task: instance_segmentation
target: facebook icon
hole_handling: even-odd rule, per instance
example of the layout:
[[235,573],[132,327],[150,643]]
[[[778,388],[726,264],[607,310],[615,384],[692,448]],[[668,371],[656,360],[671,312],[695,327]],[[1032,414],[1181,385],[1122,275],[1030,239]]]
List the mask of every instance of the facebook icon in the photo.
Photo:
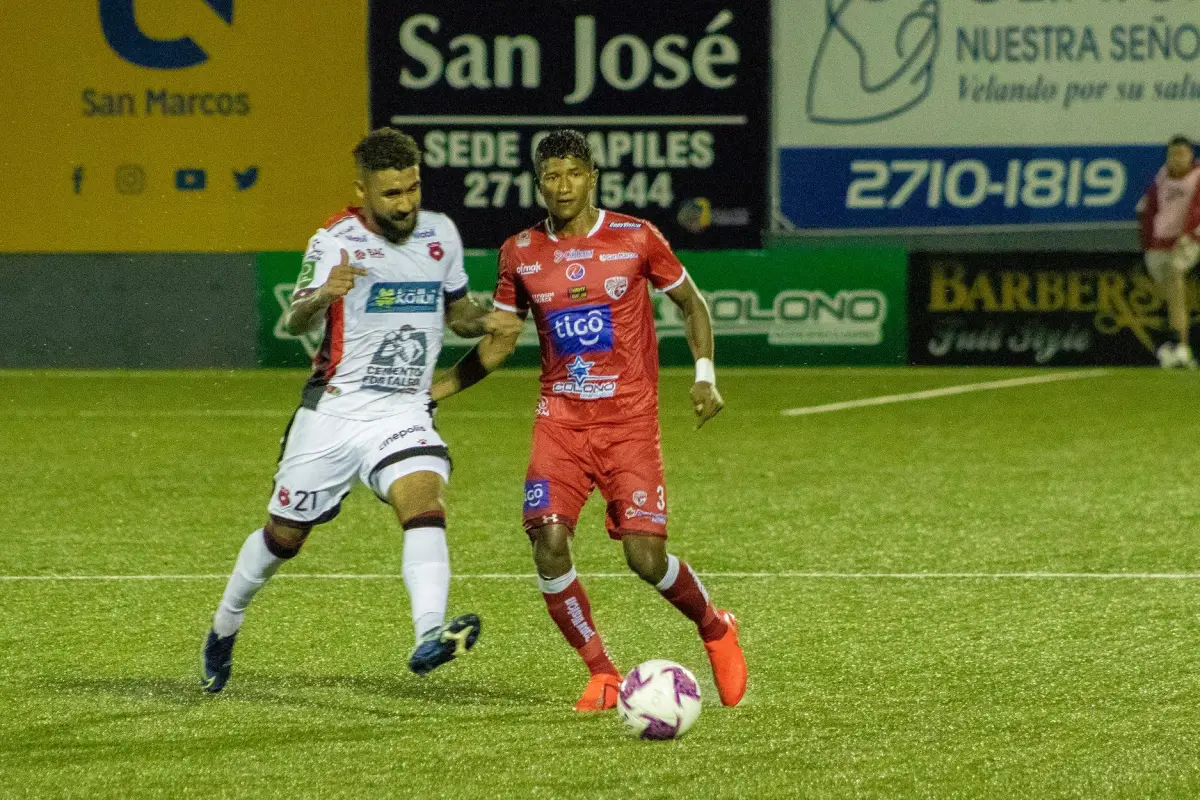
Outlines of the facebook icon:
[[175,177],[175,184],[177,189],[183,191],[197,191],[206,189],[207,178],[205,169],[189,168],[185,168],[176,170]]

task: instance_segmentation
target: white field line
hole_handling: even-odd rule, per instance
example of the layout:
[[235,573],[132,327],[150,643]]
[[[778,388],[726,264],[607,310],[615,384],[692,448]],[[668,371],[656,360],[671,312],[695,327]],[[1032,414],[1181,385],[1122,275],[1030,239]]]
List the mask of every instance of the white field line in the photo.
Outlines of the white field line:
[[786,409],[779,412],[785,416],[799,416],[817,414],[859,408],[930,399],[974,392],[994,390],[1071,380],[1100,377],[1108,374],[1108,370],[1085,370],[1080,371],[1031,376],[943,387],[915,392],[859,399],[806,407]]
[[[1169,580],[1179,581],[1200,580],[1200,572],[900,572],[714,571],[697,573],[702,577],[713,579],[788,579],[811,580],[992,580]],[[0,575],[0,582],[90,582],[227,580],[228,574],[206,574],[81,575],[62,574],[24,575]],[[396,581],[404,579],[402,575],[386,573],[347,574],[340,573],[279,573],[275,579],[295,580]],[[452,576],[458,580],[535,581],[533,573],[477,573]],[[580,576],[589,579],[631,579],[636,576],[629,572],[589,573]]]

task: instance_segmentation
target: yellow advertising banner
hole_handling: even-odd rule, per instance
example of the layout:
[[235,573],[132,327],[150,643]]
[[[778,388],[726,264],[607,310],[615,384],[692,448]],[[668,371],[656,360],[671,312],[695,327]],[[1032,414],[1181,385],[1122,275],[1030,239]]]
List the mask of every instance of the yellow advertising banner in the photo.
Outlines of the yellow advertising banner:
[[366,1],[339,3],[278,0],[5,0],[4,25],[0,27],[0,122],[0,207],[9,223],[0,241],[0,252],[252,251],[298,249],[327,217],[352,199],[353,147],[367,130]]

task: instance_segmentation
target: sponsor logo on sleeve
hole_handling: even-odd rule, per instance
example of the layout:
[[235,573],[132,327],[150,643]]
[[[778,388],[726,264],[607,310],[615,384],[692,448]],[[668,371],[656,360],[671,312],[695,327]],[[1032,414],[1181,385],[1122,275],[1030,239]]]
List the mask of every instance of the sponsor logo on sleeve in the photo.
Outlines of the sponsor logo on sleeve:
[[310,259],[304,261],[300,272],[297,278],[295,286],[295,291],[299,291],[308,287],[314,279],[315,275],[316,260]]
[[375,283],[371,287],[366,306],[366,313],[428,313],[437,312],[442,285],[440,282],[385,282]]

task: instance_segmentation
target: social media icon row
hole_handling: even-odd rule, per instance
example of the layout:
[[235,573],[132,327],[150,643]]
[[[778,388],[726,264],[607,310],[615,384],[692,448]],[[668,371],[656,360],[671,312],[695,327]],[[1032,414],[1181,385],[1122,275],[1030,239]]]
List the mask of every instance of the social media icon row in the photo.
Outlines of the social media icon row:
[[[181,191],[202,191],[208,187],[208,174],[206,170],[201,168],[181,168],[175,171],[175,187]],[[259,171],[257,166],[250,166],[243,170],[233,169],[232,174],[236,191],[244,191],[254,186],[258,182]]]
[[[147,176],[145,168],[136,164],[124,164],[116,167],[114,184],[118,193],[126,195],[138,195],[144,192],[147,186]],[[209,186],[209,172],[202,168],[187,167],[176,169],[174,173],[174,187],[180,191],[205,191]],[[250,166],[242,170],[232,169],[232,175],[235,189],[240,192],[252,188],[258,181],[260,169],[256,166]],[[71,178],[72,186],[75,194],[82,194],[87,170],[84,165],[77,165],[72,169]]]

